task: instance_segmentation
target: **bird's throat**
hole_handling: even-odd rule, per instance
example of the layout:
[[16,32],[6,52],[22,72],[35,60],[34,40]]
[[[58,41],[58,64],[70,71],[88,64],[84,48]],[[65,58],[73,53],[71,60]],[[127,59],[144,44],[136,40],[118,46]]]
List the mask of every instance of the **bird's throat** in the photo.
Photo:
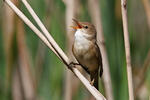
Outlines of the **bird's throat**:
[[79,50],[84,51],[82,50],[86,51],[90,48],[91,42],[88,38],[91,36],[85,33],[80,30],[78,30],[75,32],[75,36],[74,47],[75,49],[81,51]]

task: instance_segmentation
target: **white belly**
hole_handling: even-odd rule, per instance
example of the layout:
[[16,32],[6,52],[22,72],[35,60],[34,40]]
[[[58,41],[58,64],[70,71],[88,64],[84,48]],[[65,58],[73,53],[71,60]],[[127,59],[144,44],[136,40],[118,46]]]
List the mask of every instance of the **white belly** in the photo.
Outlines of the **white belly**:
[[85,37],[88,37],[90,35],[83,33],[79,30],[77,30],[75,34],[74,48],[79,51],[83,51],[83,50],[87,51],[89,49],[90,45],[91,42]]

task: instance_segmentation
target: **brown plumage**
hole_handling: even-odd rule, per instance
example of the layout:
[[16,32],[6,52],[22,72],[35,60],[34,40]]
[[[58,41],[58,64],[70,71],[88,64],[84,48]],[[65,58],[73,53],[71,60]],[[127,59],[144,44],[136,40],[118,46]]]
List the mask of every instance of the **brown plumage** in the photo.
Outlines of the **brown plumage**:
[[96,42],[96,30],[94,26],[94,25],[91,24],[87,22],[79,22],[76,20],[74,20],[76,23],[78,25],[72,28],[76,29],[75,36],[74,45],[73,43],[72,50],[75,57],[79,63],[90,75],[91,80],[91,84],[95,86],[95,88],[99,89],[98,88],[98,79],[99,67],[100,69],[100,76],[102,76],[103,71],[102,64],[102,60],[100,50]]

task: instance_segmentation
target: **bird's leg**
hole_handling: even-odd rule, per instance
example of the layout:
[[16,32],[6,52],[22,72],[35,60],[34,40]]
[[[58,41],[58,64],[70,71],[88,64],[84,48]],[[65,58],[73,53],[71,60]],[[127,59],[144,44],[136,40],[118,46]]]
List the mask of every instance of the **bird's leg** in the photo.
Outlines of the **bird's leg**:
[[95,80],[96,82],[95,78],[95,74],[96,76],[95,72],[90,72],[90,80],[91,78],[90,83],[93,87],[94,85]]
[[94,77],[90,82],[90,83],[93,87],[94,83]]
[[75,65],[73,66],[77,65],[81,65],[79,63],[72,62],[69,64]]

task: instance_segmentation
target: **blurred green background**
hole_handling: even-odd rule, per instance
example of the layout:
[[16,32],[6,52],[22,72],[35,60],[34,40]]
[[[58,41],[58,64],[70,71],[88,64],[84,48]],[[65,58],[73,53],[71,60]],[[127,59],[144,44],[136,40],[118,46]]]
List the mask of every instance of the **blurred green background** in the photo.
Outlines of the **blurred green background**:
[[[24,61],[29,63],[26,65],[29,66],[31,71],[27,68],[31,76],[34,81],[34,87],[37,100],[63,100],[64,96],[65,80],[65,70],[67,70],[62,62],[56,57],[54,53],[45,46],[33,32],[29,27],[24,24],[22,24],[24,28],[24,35],[18,35],[17,26],[18,17],[14,17],[13,22],[10,21],[12,16],[6,16],[5,13],[8,8],[1,0],[0,5],[1,5],[0,14],[0,63],[0,100],[15,100],[13,92],[15,91],[14,84],[15,79],[15,74],[18,66],[21,66],[22,63],[19,62],[22,57],[27,56]],[[100,4],[102,23],[106,43],[106,47],[108,55],[108,59],[110,64],[110,70],[113,90],[114,100],[128,100],[128,89],[127,82],[126,65],[124,45],[123,30],[122,24],[121,11],[120,0],[100,0],[99,6]],[[144,79],[139,93],[144,97],[137,95],[136,98],[138,100],[148,100],[150,92],[150,77],[148,64],[145,71],[144,63],[147,57],[150,50],[150,28],[148,25],[148,16],[144,6],[142,0],[129,0],[127,8],[128,8],[128,21],[130,37],[131,57],[132,64],[133,70],[133,77],[135,87],[137,81],[142,80],[139,75],[140,71],[144,70],[143,77],[144,75]],[[59,0],[28,0],[32,7],[40,18],[56,41],[63,50],[67,53],[67,44],[65,20],[66,7],[63,1]],[[78,20],[83,21],[87,21],[91,22],[91,18],[88,11],[87,6],[87,0],[79,0],[81,6],[79,18]],[[73,100],[84,100],[88,93],[84,86],[80,86],[78,93],[74,94]],[[32,18],[20,0],[18,0],[19,4],[19,7],[31,21],[35,24],[34,20]],[[6,34],[11,27],[13,27],[11,34]],[[23,46],[20,47],[18,41],[23,41]],[[19,40],[20,36],[24,37],[24,40]],[[23,51],[18,48],[25,48]],[[8,23],[13,23],[13,26],[12,26]],[[23,53],[23,56],[19,56]]]

